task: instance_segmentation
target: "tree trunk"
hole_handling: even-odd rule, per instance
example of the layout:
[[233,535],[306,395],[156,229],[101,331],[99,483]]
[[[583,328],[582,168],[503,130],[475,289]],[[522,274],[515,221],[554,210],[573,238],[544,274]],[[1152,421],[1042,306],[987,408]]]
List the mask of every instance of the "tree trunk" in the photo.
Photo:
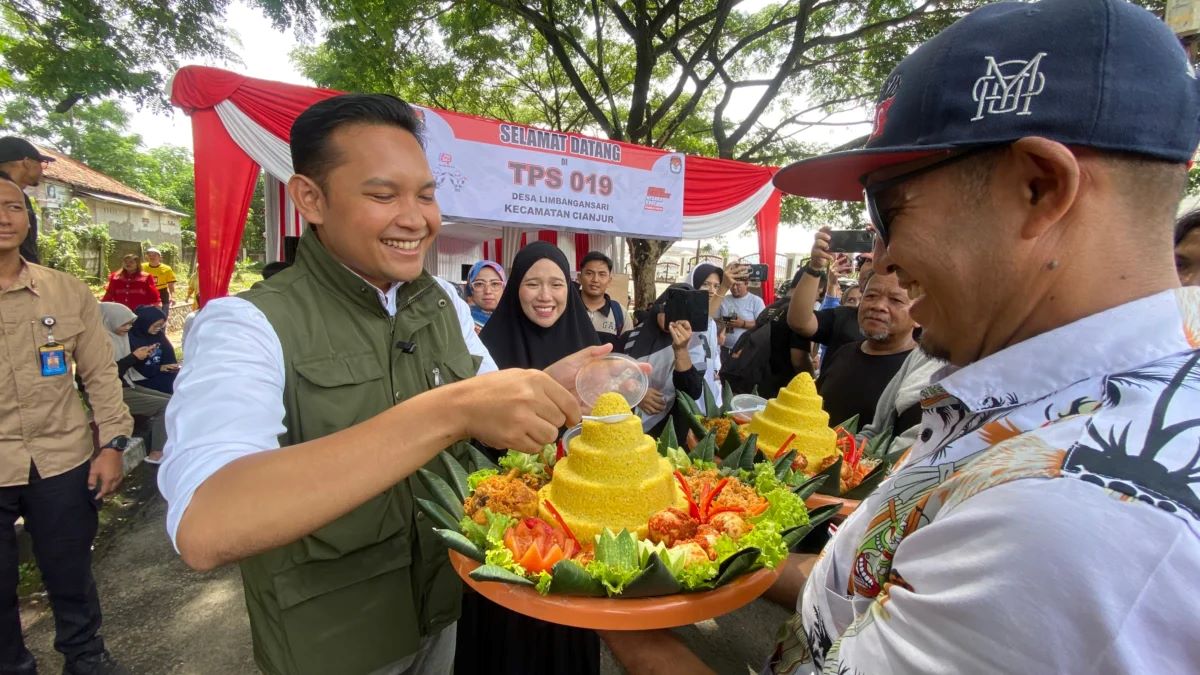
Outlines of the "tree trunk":
[[655,283],[655,276],[657,264],[662,254],[668,250],[673,242],[666,240],[659,240],[635,238],[627,238],[634,288],[635,309],[647,309],[653,302],[657,295]]

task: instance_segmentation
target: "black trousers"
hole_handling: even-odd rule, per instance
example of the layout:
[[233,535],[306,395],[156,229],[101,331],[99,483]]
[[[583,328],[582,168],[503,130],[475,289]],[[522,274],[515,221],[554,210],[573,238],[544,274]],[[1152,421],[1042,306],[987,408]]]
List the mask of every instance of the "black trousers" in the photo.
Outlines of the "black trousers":
[[18,516],[24,516],[26,529],[32,537],[34,554],[52,605],[56,632],[55,647],[69,662],[103,653],[104,643],[100,636],[101,610],[91,567],[91,549],[98,525],[98,508],[86,483],[90,465],[84,462],[80,467],[51,478],[41,478],[32,465],[29,485],[0,487],[0,674],[33,672],[33,657],[23,643],[16,590],[18,582],[18,556],[14,525]]

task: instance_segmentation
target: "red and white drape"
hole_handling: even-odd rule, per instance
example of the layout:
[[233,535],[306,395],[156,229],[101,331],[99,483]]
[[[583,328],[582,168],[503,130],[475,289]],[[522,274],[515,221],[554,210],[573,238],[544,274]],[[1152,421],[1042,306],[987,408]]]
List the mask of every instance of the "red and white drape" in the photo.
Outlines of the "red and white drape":
[[[288,145],[291,123],[307,107],[339,92],[249,78],[216,68],[189,65],[176,73],[169,87],[172,103],[192,116],[195,165],[197,254],[201,303],[226,294],[259,168],[281,183],[293,175]],[[708,238],[737,228],[754,219],[759,229],[760,260],[774,260],[780,194],[769,183],[776,169],[717,159],[686,157],[683,236],[689,238]],[[528,241],[529,233],[513,222],[501,238],[485,243],[484,256],[509,262],[519,247],[522,233]],[[598,248],[593,234],[571,236],[547,230],[534,230],[534,237],[556,237],[560,246],[573,252],[576,263],[588,249]],[[281,198],[272,223],[279,225],[280,235],[300,229],[299,219]],[[773,267],[764,291],[767,301],[773,299]],[[610,243],[606,252],[617,261],[617,252]],[[271,250],[280,251],[280,241]]]

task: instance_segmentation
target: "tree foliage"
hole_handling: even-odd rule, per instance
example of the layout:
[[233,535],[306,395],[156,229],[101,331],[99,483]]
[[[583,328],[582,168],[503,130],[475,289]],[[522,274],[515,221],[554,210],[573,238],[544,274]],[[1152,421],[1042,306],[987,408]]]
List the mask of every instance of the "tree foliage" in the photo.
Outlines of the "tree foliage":
[[[126,184],[163,203],[167,208],[190,214],[194,211],[194,181],[192,155],[188,148],[167,145],[145,150],[140,136],[129,131],[129,114],[115,101],[80,104],[65,113],[46,112],[33,98],[13,97],[3,108],[3,114],[14,133],[51,146],[94,169]],[[184,220],[183,227],[191,227],[191,216]]]

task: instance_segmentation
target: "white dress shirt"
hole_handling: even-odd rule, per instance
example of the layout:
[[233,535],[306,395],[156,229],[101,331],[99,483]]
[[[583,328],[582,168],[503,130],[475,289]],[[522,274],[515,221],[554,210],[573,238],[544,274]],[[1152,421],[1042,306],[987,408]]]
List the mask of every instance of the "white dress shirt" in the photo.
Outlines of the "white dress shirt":
[[794,673],[1196,673],[1200,660],[1196,610],[1190,594],[1200,576],[1200,455],[1200,288],[1165,291],[1088,317],[1017,344],[964,368],[945,368],[923,393],[924,416],[918,441],[907,460],[840,526],[811,573],[790,626],[798,638],[773,668]]
[[[158,478],[159,488],[168,502],[167,530],[175,543],[177,528],[195,490],[219,469],[239,458],[279,447],[278,436],[285,432],[283,397],[285,374],[282,346],[268,319],[254,304],[235,296],[213,300],[197,315],[186,342],[184,360],[166,415],[168,437]],[[483,358],[478,374],[495,371],[497,367],[477,335],[469,308],[449,282],[435,278],[452,300],[469,353]],[[398,284],[379,294],[381,305],[394,317]]]

